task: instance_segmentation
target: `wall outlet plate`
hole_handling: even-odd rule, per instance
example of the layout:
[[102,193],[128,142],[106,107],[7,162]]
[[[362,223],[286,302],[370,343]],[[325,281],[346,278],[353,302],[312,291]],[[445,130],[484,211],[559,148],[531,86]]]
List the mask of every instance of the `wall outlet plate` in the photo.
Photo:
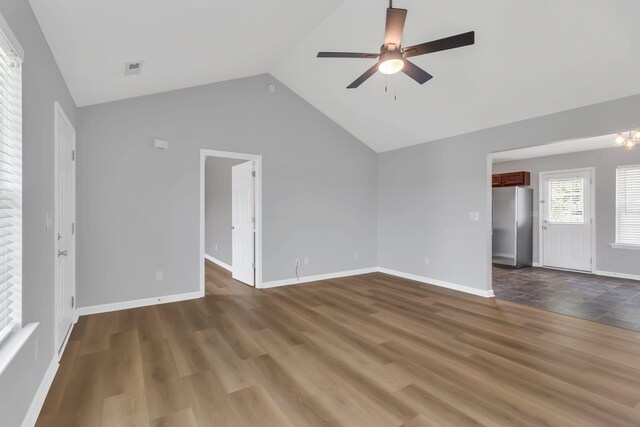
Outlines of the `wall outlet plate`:
[[157,271],[156,274],[156,281],[162,281],[163,279],[163,271]]
[[155,149],[166,150],[169,148],[169,143],[167,140],[155,139],[154,140],[154,144],[153,144]]

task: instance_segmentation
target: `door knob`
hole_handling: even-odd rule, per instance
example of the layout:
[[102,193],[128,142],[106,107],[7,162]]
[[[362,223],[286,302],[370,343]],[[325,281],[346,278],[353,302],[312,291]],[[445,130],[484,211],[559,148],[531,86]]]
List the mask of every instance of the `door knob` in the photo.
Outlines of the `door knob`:
[[62,251],[58,250],[58,257],[63,256],[68,256],[68,250],[66,250]]
[[544,230],[546,230],[550,227],[546,226],[542,226],[543,231]]

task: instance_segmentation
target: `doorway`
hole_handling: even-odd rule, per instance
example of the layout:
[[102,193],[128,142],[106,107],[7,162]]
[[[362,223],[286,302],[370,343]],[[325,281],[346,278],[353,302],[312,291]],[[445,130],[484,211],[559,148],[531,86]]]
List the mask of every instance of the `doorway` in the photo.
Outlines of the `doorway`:
[[232,278],[247,285],[260,288],[262,284],[262,158],[258,155],[207,150],[201,150],[200,244],[201,292],[205,294],[205,260],[211,261],[231,273]]
[[586,272],[593,272],[593,214],[593,203],[595,196],[593,190],[593,168],[582,169],[548,172],[540,172],[539,198],[541,221],[542,225],[539,229],[540,253],[541,266]]
[[55,250],[55,311],[56,315],[55,332],[56,354],[60,357],[68,339],[71,328],[74,322],[75,300],[75,266],[76,258],[75,249],[76,245],[75,230],[75,141],[75,130],[60,105],[56,102],[54,106],[54,154],[55,176],[55,218],[54,222]]

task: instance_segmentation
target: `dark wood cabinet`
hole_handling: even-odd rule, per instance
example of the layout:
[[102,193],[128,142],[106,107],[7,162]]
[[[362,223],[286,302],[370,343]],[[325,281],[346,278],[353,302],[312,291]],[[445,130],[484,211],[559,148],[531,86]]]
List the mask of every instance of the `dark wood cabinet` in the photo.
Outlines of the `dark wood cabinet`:
[[492,187],[524,186],[530,186],[530,172],[524,171],[514,172],[498,174],[492,174]]

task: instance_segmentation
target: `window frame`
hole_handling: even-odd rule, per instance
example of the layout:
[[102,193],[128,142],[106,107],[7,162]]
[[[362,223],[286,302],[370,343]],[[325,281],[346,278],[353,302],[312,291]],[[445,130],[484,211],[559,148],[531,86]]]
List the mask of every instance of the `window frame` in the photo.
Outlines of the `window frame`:
[[[23,328],[22,309],[22,261],[23,255],[21,251],[23,231],[22,220],[23,216],[22,203],[23,192],[22,183],[23,170],[22,163],[22,138],[23,134],[22,123],[23,114],[22,103],[22,86],[23,80],[22,71],[24,60],[24,50],[1,13],[0,14],[0,50],[11,58],[11,61],[16,61],[19,68],[19,94],[20,106],[19,115],[20,119],[19,134],[16,138],[19,155],[19,167],[17,167],[20,177],[18,182],[12,182],[19,187],[18,203],[13,217],[18,219],[16,227],[18,231],[14,234],[17,238],[11,238],[20,249],[18,257],[17,266],[17,284],[11,287],[15,295],[10,298],[16,302],[14,309],[15,320],[11,323],[12,327],[7,333],[0,336],[0,372],[2,372],[10,360],[10,355],[14,354],[16,350],[24,344],[24,337],[28,337],[32,333],[34,328]],[[15,333],[21,331],[25,333]]]
[[617,249],[640,250],[640,241],[637,243],[633,243],[619,242],[619,213],[618,198],[620,190],[618,176],[620,170],[625,169],[637,169],[640,173],[640,164],[633,164],[629,165],[621,165],[616,167],[615,174],[615,199],[614,203],[615,217],[615,226],[614,243],[609,244],[611,247]]

